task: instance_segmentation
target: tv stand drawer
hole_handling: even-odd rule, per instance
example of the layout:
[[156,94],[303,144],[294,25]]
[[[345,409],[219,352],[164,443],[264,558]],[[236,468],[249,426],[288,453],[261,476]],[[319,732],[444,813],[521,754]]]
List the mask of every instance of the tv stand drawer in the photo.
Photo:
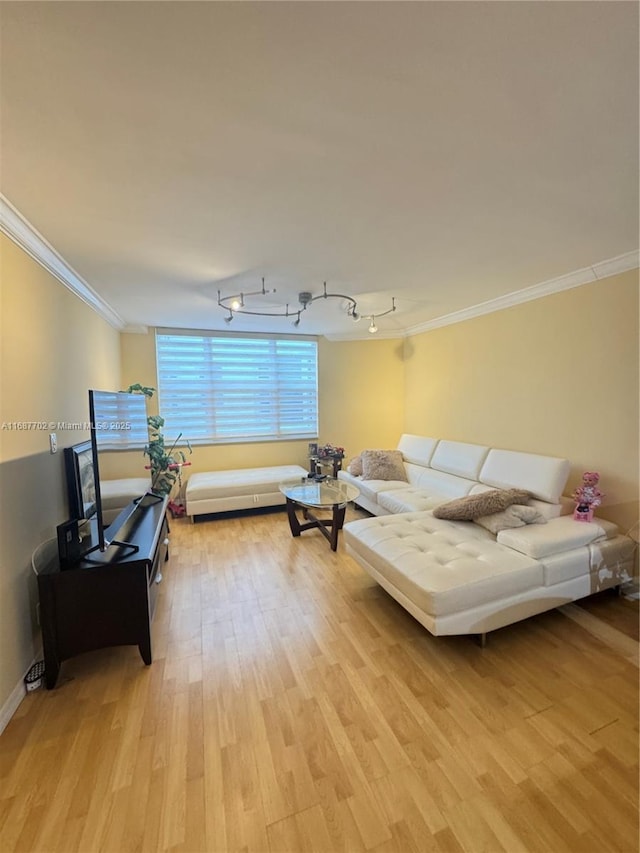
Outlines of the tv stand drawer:
[[162,574],[165,562],[169,559],[169,527],[166,517],[165,519],[160,534],[157,547],[149,575],[149,608],[151,621],[155,613],[155,609],[158,592],[158,585],[162,582],[163,576]]

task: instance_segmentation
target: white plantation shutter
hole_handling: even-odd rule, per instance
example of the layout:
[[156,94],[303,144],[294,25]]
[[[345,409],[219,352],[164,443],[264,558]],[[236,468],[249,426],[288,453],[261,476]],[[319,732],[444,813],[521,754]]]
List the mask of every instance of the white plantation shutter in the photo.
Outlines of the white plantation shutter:
[[318,437],[317,374],[317,342],[311,339],[258,336],[229,336],[212,333],[186,333],[163,331],[156,334],[159,409],[166,422],[165,431],[168,435],[180,432],[192,443],[223,442],[258,440],[304,439]]

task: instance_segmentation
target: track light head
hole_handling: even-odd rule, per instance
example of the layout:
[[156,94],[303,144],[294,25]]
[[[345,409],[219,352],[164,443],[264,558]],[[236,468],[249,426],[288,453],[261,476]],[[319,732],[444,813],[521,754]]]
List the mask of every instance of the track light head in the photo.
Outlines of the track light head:
[[372,316],[370,319],[370,324],[368,329],[369,333],[374,334],[378,331],[378,327],[375,323],[375,317]]

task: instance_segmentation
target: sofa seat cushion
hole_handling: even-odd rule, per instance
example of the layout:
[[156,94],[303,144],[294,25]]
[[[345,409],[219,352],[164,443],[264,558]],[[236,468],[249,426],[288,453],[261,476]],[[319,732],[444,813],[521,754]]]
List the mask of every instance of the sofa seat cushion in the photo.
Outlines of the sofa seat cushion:
[[424,612],[435,617],[454,613],[525,592],[543,585],[543,568],[538,561],[497,543],[487,531],[469,522],[453,522],[434,518],[429,511],[393,516],[385,516],[349,522],[344,528],[344,541],[349,548],[384,577]]
[[363,496],[373,501],[377,501],[380,492],[392,490],[398,490],[404,488],[408,488],[408,484],[402,481],[376,480],[365,480],[359,477],[349,481],[354,483],[360,491]]
[[186,489],[186,496],[188,501],[225,498],[250,494],[255,495],[268,493],[278,489],[278,484],[288,479],[302,478],[308,474],[306,470],[297,465],[282,465],[269,467],[227,470],[192,474],[189,478]]
[[436,495],[415,487],[409,486],[403,489],[382,491],[377,496],[379,505],[389,512],[394,514],[429,510],[449,500],[449,496]]

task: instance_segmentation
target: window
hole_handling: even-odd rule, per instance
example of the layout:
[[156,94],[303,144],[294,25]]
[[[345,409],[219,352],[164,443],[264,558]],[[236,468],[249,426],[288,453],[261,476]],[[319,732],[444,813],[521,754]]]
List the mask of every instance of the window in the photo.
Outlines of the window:
[[147,421],[146,398],[142,395],[119,392],[92,390],[96,434],[99,450],[124,450],[144,447],[149,439]]
[[180,432],[192,443],[227,442],[253,440],[307,439],[317,437],[318,408],[317,401],[317,342],[311,339],[261,336],[238,337],[216,333],[186,333],[163,331],[156,334],[160,414],[165,418],[167,436]]

